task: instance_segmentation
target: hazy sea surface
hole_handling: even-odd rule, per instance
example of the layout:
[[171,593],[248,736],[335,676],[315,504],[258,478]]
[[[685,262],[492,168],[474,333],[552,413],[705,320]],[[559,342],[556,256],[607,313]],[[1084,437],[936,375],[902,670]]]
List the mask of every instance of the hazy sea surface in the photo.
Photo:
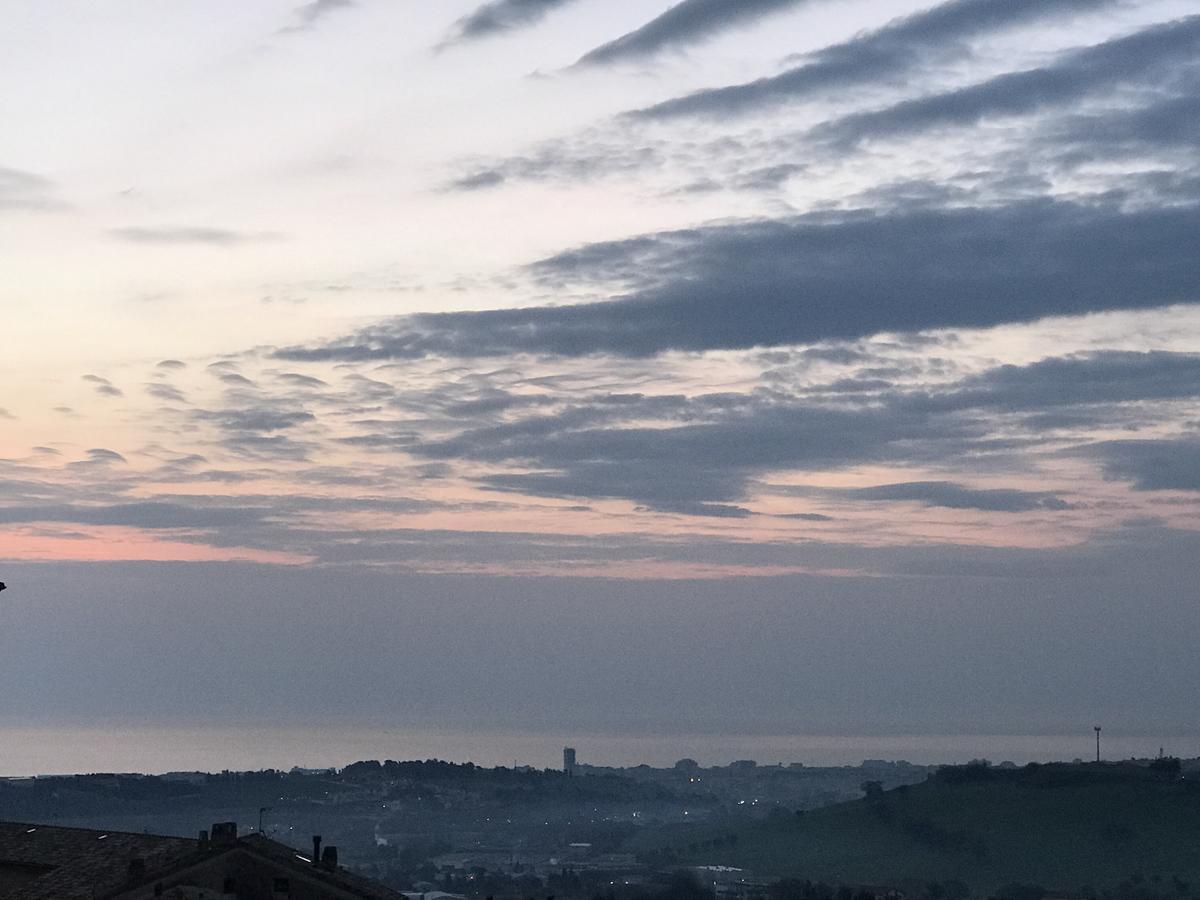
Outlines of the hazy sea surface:
[[[856,765],[865,759],[903,760],[924,764],[965,762],[976,758],[1019,763],[1093,758],[1096,752],[1093,732],[1065,735],[908,735],[886,736],[822,735],[606,735],[578,733],[336,726],[258,726],[0,727],[0,776],[102,772],[142,772],[246,770],[299,767],[339,767],[360,759],[438,759],[487,765],[560,767],[562,746],[575,746],[581,763],[616,766],[650,765],[667,767],[682,757],[692,757],[704,765],[722,765],[737,759],[756,759],[760,764],[797,763],[816,766]],[[1168,754],[1190,757],[1200,756],[1200,736],[1133,736],[1104,733],[1102,746],[1105,759],[1155,756],[1162,747]]]

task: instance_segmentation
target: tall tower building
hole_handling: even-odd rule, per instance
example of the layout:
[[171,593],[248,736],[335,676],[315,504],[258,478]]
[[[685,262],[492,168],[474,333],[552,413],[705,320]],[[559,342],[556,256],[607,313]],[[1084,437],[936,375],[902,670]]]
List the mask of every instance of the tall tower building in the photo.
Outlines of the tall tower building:
[[565,747],[563,750],[563,771],[569,776],[574,776],[576,772],[576,750],[572,747]]

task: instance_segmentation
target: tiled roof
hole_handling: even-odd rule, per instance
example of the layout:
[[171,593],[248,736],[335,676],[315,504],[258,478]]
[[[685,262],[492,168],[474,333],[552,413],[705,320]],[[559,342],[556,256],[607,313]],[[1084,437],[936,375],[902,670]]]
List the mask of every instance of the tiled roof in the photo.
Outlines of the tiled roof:
[[35,874],[40,868],[49,870],[19,885],[8,889],[0,887],[0,900],[89,900],[98,895],[118,889],[129,883],[129,864],[134,858],[144,860],[144,872],[149,873],[170,869],[199,856],[198,840],[142,834],[14,823],[0,823],[0,872],[6,867],[24,868]]
[[400,900],[403,895],[386,887],[378,882],[354,874],[343,869],[331,871],[316,867],[299,859],[297,851],[288,846],[259,835],[250,835],[239,840],[239,845],[259,855],[300,870],[318,880],[327,882],[343,891],[368,900]]
[[[328,870],[303,860],[295,849],[259,835],[243,837],[225,847],[202,849],[198,840],[143,834],[0,822],[0,900],[92,900],[156,881],[227,852],[249,853],[363,900],[394,900],[403,896],[372,880],[358,876],[343,869]],[[130,877],[130,860],[143,860],[136,877]]]

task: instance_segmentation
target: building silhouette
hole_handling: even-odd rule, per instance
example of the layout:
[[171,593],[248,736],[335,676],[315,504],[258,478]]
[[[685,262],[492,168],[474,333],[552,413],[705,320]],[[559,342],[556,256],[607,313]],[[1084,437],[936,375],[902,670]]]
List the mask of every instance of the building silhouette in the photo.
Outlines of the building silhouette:
[[574,776],[577,770],[576,751],[574,747],[564,747],[563,752],[563,771],[569,776]]

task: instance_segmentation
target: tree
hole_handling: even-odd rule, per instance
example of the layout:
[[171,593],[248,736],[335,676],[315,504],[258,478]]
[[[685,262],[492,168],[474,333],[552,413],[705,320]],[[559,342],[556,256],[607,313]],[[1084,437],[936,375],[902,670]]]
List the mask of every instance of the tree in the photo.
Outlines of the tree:
[[1181,774],[1182,768],[1182,764],[1180,758],[1169,756],[1165,756],[1153,760],[1149,765],[1149,769],[1157,773],[1168,777],[1175,778]]

